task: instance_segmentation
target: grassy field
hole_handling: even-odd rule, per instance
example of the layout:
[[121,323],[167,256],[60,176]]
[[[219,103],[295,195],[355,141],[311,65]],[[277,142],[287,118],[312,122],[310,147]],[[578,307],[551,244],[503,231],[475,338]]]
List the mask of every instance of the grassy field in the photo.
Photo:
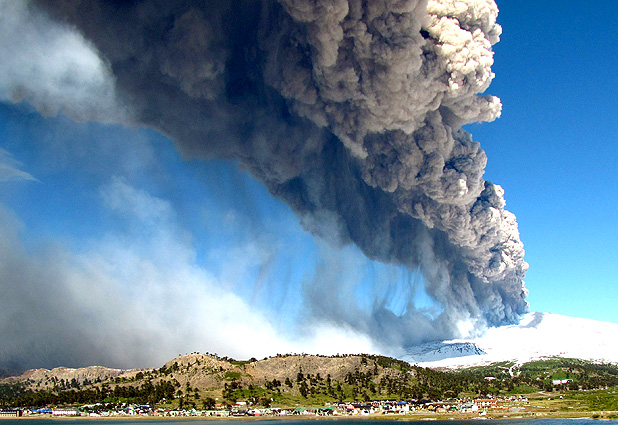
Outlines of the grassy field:
[[589,417],[609,419],[618,419],[618,390],[617,388],[602,390],[553,392],[551,393],[539,392],[527,394],[528,401],[517,405],[513,405],[513,407],[521,407],[523,412],[530,416],[582,417]]

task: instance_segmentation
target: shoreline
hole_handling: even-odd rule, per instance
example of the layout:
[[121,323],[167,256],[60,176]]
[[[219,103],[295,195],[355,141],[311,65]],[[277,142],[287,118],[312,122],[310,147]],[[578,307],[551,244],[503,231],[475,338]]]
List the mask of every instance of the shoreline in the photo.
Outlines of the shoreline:
[[524,412],[507,414],[495,412],[484,415],[464,414],[428,414],[424,413],[399,415],[372,414],[368,415],[335,415],[331,416],[313,415],[295,415],[277,416],[273,415],[255,416],[232,416],[226,417],[204,416],[102,416],[95,417],[89,416],[48,416],[31,415],[16,417],[0,417],[0,422],[4,420],[18,420],[87,421],[198,421],[262,421],[266,420],[270,421],[327,420],[368,420],[399,421],[465,421],[519,419],[525,420],[546,419],[581,419],[618,420],[618,411],[585,411],[580,412]]

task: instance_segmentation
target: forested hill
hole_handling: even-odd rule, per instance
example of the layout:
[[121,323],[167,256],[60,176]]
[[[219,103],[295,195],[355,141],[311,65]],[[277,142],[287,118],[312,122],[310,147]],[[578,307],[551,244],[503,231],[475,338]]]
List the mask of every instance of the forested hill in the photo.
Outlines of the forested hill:
[[232,403],[238,401],[250,401],[256,405],[287,405],[300,401],[307,405],[322,405],[326,402],[390,399],[442,399],[483,395],[520,394],[536,391],[571,390],[601,388],[618,386],[618,365],[601,364],[572,359],[555,358],[518,365],[506,362],[483,367],[444,371],[419,367],[393,358],[371,355],[322,356],[296,355],[280,355],[260,360],[239,361],[214,355],[190,354],[171,360],[160,368],[123,370],[95,367],[76,369],[63,368],[30,370],[21,375],[0,380],[0,406],[34,406],[126,401],[131,402],[184,407],[208,408],[216,403]]

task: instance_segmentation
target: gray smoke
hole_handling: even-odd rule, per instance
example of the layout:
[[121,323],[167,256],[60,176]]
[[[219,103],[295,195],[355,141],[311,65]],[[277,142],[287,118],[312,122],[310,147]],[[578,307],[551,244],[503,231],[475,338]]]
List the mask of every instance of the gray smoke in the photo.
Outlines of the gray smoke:
[[400,317],[378,304],[371,314],[339,314],[343,299],[321,303],[319,294],[328,290],[318,283],[306,289],[306,300],[316,318],[359,327],[384,344],[408,345],[425,340],[455,337],[462,320],[479,326],[513,323],[528,309],[523,279],[527,266],[514,215],[506,211],[502,188],[483,179],[486,154],[461,127],[468,123],[494,120],[502,109],[498,98],[481,95],[492,81],[492,45],[498,41],[502,29],[496,24],[497,8],[493,0],[305,0],[127,1],[35,0],[51,17],[76,29],[94,45],[114,76],[117,101],[129,109],[133,123],[152,127],[173,138],[186,157],[232,159],[267,186],[270,193],[286,202],[300,216],[306,230],[340,245],[354,243],[371,259],[421,270],[427,292],[444,310],[433,318],[420,313],[411,302]]

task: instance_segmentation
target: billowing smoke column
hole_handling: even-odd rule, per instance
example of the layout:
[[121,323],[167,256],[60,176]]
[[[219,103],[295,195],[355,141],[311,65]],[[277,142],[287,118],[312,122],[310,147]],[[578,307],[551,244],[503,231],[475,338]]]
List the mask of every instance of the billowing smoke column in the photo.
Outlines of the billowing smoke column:
[[[285,201],[300,216],[306,230],[340,244],[355,243],[368,258],[421,270],[428,294],[444,308],[434,319],[417,313],[411,301],[404,316],[396,317],[380,307],[362,325],[375,337],[394,338],[403,345],[455,336],[459,320],[494,325],[513,322],[528,309],[523,279],[527,267],[514,216],[504,209],[503,189],[482,179],[487,156],[461,127],[466,123],[494,120],[502,109],[497,97],[478,95],[487,89],[492,79],[492,44],[497,42],[502,29],[496,24],[497,8],[493,0],[288,0],[144,1],[36,0],[52,17],[75,27],[95,46],[114,72],[117,98],[132,111],[135,123],[154,127],[174,139],[181,152],[188,157],[233,159],[268,187],[273,195]],[[388,336],[384,329],[400,326],[396,336]],[[329,316],[327,310],[315,314]]]

